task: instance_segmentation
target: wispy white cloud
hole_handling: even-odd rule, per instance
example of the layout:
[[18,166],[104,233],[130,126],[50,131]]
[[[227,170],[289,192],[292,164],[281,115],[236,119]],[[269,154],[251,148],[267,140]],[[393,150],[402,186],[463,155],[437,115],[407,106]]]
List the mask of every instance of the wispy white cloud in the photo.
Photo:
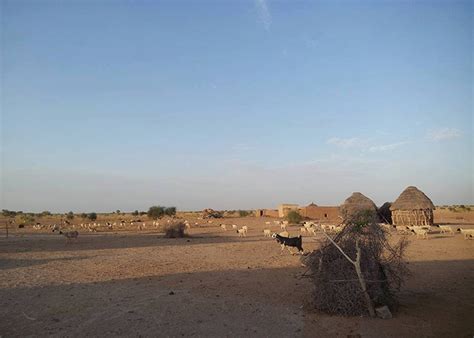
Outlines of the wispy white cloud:
[[344,138],[334,137],[327,140],[327,144],[334,145],[340,148],[347,149],[356,149],[363,153],[364,152],[381,152],[393,150],[410,142],[407,141],[402,141],[386,144],[377,144],[374,140],[368,139],[363,139],[356,137],[348,138]]
[[381,152],[393,150],[396,148],[397,148],[408,143],[409,142],[405,141],[403,142],[398,142],[390,144],[376,145],[371,146],[367,149],[371,152]]
[[269,31],[272,23],[272,19],[270,11],[267,4],[266,0],[255,0],[255,4],[258,12],[259,18],[264,27],[266,31]]
[[329,139],[328,138],[327,143],[330,144],[335,145],[342,148],[356,148],[365,146],[367,143],[367,141],[356,137],[352,138],[344,138],[334,137]]
[[439,141],[450,140],[458,138],[462,136],[462,132],[458,129],[445,127],[446,128],[439,128],[428,131],[427,135],[428,139],[432,140],[433,141]]

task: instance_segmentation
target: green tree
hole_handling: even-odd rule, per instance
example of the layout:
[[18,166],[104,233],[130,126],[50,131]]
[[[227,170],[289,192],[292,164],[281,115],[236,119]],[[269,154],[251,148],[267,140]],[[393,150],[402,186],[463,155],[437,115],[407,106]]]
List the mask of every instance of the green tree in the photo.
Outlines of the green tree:
[[151,218],[155,220],[164,216],[165,212],[165,208],[161,206],[154,206],[150,207],[147,214],[149,218]]
[[74,213],[71,211],[67,213],[66,216],[67,219],[72,220],[74,217]]
[[242,217],[247,217],[250,213],[246,210],[238,210],[239,216]]
[[176,207],[168,207],[164,209],[164,213],[168,216],[172,216],[176,215]]
[[138,216],[139,214],[138,210],[136,210],[132,212],[133,217],[134,216]]
[[299,214],[299,212],[295,210],[290,210],[292,211],[289,211],[286,217],[286,218],[290,224],[297,224],[302,221],[303,217]]
[[92,212],[88,214],[87,217],[89,219],[93,221],[97,219],[97,214],[94,212]]

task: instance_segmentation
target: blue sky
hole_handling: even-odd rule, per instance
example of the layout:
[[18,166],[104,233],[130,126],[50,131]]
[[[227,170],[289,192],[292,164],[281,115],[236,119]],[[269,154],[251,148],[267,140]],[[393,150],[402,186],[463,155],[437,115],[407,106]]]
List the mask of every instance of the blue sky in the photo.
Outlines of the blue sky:
[[364,193],[378,204],[394,200],[407,185],[419,186],[437,204],[473,204],[473,6],[471,1],[368,1],[297,1],[2,1],[1,6],[1,72],[2,208],[21,210],[82,211],[143,210],[154,204],[174,205],[183,210],[273,207],[282,202],[328,205],[341,204],[354,190]]

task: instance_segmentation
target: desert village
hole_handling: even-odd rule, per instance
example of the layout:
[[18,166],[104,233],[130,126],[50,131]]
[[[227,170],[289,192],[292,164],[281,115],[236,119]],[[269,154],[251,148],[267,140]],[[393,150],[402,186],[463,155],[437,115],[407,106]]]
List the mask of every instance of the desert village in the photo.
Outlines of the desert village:
[[[365,207],[372,210],[379,210],[380,221],[385,223],[403,226],[429,226],[433,225],[433,212],[435,209],[433,202],[421,191],[413,186],[409,186],[401,193],[394,203],[387,202],[378,209],[374,202],[359,192],[353,193],[344,203],[357,205],[361,208]],[[329,223],[338,223],[343,218],[341,208],[337,206],[319,206],[314,203],[304,206],[299,206],[295,204],[280,204],[277,209],[259,209],[255,210],[256,217],[276,217],[283,218],[287,216],[289,211],[297,211],[305,218],[316,220]]]
[[[202,212],[178,212],[171,216],[151,217],[144,212],[99,214],[93,221],[78,215],[54,215],[38,217],[22,224],[22,214],[3,219],[3,224],[9,224],[7,237],[0,238],[0,303],[0,333],[5,336],[42,335],[155,335],[157,328],[164,336],[199,335],[301,336],[310,337],[317,331],[322,336],[438,336],[443,337],[464,336],[472,333],[473,299],[472,287],[474,266],[474,211],[467,207],[438,207],[419,189],[410,185],[392,202],[377,208],[372,200],[358,192],[352,194],[339,206],[280,204],[277,209],[258,209],[244,215],[207,209]],[[377,255],[370,260],[370,252],[391,252],[391,256]],[[355,260],[355,246],[361,246],[362,258]],[[357,280],[368,283],[361,295]],[[353,267],[366,271],[358,279]],[[370,218],[357,218],[366,213]],[[299,221],[291,221],[297,214]]]
[[474,0],[304,1],[252,0],[248,1],[60,0],[0,0],[0,337],[83,337],[408,338],[474,338],[474,47]]

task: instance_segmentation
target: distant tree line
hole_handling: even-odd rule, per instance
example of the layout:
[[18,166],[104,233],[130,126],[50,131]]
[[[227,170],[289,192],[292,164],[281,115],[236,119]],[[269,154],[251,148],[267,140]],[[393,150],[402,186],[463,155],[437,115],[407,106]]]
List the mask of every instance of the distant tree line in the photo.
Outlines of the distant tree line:
[[[140,211],[136,210],[132,212],[132,216],[139,216],[148,215],[151,219],[156,219],[160,218],[164,216],[176,216],[176,207],[153,206],[149,208],[148,212],[144,211]],[[53,214],[48,211],[44,211],[40,213],[24,213],[21,211],[15,211],[3,209],[1,214],[5,217],[12,217],[21,216],[26,219],[30,220],[35,217],[52,216]],[[82,213],[77,215],[83,219],[88,219],[92,221],[97,219],[97,212],[93,212],[89,213]],[[71,211],[64,214],[58,214],[62,217],[66,217],[66,219],[70,220],[74,219],[76,215]],[[114,213],[120,214],[122,211],[118,210]]]
[[150,207],[147,213],[148,217],[155,220],[164,216],[172,216],[176,215],[176,207],[175,207],[154,206]]

